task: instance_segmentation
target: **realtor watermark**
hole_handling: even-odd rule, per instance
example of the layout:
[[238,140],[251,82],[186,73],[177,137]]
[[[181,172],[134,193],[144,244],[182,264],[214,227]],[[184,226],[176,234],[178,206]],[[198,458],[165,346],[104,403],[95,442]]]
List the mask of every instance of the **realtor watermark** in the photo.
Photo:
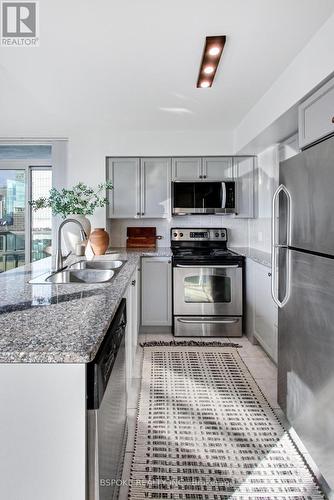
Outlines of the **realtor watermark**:
[[39,5],[37,1],[24,1],[20,2],[16,1],[1,1],[1,37],[0,42],[1,46],[12,47],[35,47],[39,46]]

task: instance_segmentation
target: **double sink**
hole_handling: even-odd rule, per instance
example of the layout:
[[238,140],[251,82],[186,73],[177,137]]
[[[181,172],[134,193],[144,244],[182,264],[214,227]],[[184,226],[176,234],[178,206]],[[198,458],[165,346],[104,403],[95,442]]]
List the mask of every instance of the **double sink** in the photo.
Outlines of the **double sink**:
[[65,268],[51,274],[50,273],[42,275],[29,281],[30,284],[69,284],[71,283],[76,284],[81,283],[85,284],[94,283],[101,283],[110,282],[116,273],[119,272],[122,267],[126,262],[125,260],[102,260],[90,261],[82,260],[72,264]]

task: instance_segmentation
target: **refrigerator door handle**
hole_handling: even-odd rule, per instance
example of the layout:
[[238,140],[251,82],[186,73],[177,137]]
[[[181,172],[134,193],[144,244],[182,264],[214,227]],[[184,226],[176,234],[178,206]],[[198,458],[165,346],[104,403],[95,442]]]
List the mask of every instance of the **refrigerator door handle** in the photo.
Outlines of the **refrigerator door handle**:
[[[279,308],[283,308],[290,298],[291,284],[291,261],[289,247],[291,240],[291,196],[287,188],[282,183],[276,190],[273,196],[272,205],[272,248],[271,271],[271,292],[273,300]],[[279,244],[276,239],[278,226],[277,207],[278,196],[282,191],[287,199],[287,244],[285,245]],[[277,248],[287,248],[286,279],[286,292],[282,302],[278,297],[277,292],[278,288],[277,283],[277,276],[278,272],[277,263]]]

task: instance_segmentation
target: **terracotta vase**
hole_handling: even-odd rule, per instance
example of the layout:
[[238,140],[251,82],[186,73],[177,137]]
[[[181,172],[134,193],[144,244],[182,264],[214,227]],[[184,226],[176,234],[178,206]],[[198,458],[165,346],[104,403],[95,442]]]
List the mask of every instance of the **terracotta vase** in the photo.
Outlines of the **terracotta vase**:
[[92,232],[89,239],[90,243],[95,255],[104,255],[109,245],[109,235],[105,230],[104,228],[95,228]]

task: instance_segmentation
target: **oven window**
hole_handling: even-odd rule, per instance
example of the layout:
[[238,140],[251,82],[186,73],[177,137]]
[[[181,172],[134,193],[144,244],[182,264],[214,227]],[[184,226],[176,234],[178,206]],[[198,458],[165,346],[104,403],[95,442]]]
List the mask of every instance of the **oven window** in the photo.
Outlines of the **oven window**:
[[227,303],[231,302],[231,278],[226,276],[212,275],[194,275],[184,278],[184,295],[186,303]]

